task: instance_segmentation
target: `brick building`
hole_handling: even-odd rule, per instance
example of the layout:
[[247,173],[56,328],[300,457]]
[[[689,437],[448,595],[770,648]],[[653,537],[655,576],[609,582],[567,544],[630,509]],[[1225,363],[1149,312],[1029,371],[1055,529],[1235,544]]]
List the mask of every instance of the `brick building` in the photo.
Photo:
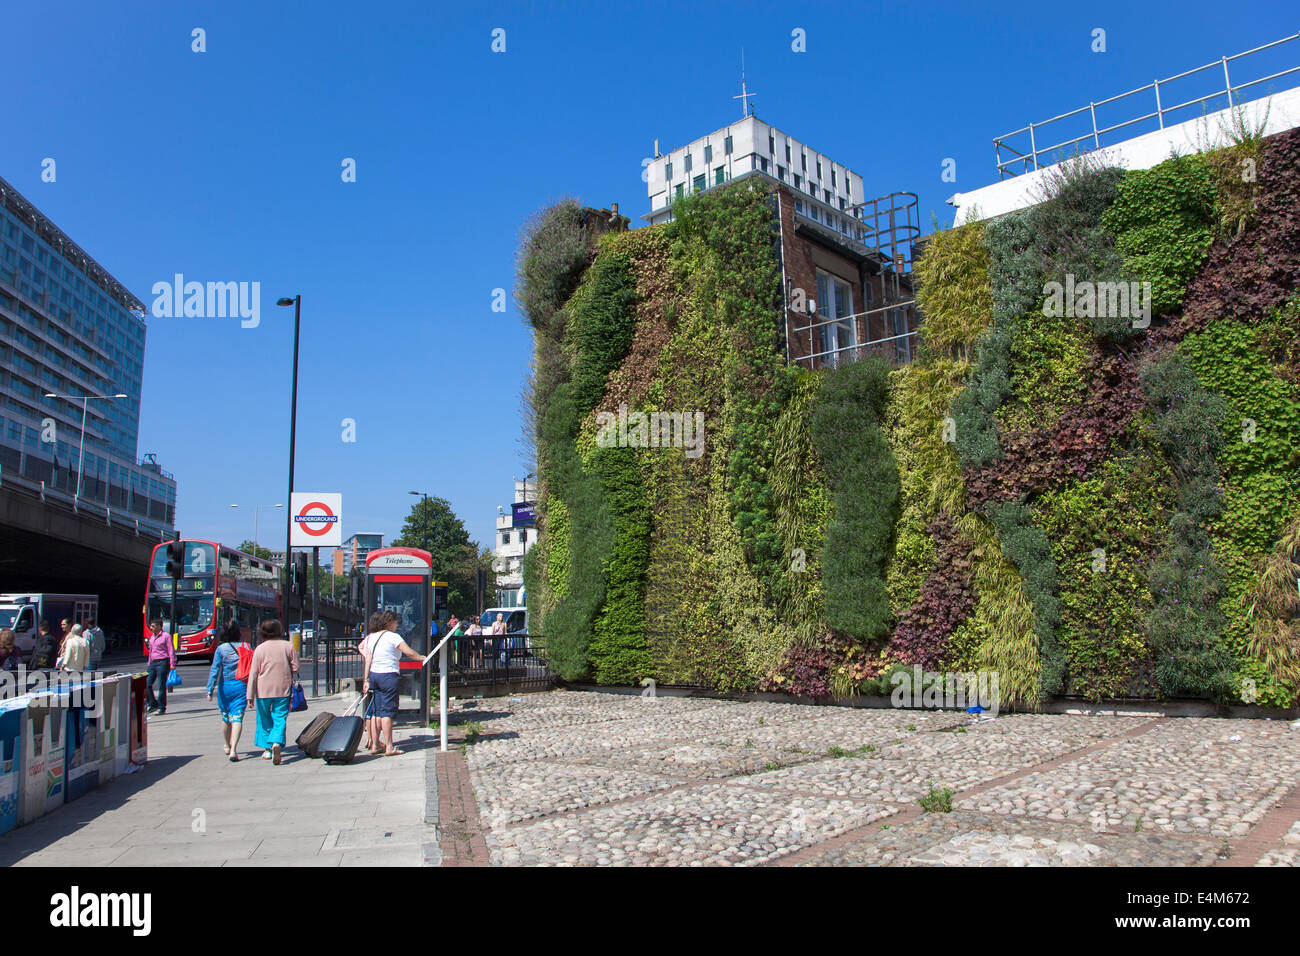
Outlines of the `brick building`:
[[785,306],[785,335],[788,360],[806,367],[829,367],[873,353],[899,365],[911,361],[918,321],[911,285],[911,244],[919,235],[916,196],[899,192],[866,200],[862,176],[751,115],[682,147],[655,156],[647,166],[647,189],[652,211],[643,218],[652,225],[672,220],[672,202],[691,192],[703,191],[755,176],[771,184],[778,211]]

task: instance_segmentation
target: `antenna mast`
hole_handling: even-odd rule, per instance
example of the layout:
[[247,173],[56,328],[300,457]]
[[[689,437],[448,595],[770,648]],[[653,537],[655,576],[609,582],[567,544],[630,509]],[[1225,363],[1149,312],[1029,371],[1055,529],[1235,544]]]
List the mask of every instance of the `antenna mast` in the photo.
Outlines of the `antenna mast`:
[[753,107],[748,103],[748,99],[757,95],[748,93],[746,84],[744,58],[744,51],[742,46],[742,94],[733,97],[733,99],[742,99],[742,117],[753,115]]

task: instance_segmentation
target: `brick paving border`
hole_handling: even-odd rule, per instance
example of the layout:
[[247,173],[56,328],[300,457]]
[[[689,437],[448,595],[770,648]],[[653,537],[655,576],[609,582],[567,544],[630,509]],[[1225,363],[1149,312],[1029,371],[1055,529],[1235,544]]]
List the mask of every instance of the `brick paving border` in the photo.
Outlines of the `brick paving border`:
[[445,867],[476,866],[490,866],[490,858],[479,815],[477,802],[463,749],[457,748],[445,752],[439,751],[435,754],[437,799],[441,856],[441,865]]
[[[1053,770],[1077,759],[1106,749],[1119,742],[1129,740],[1147,733],[1159,726],[1166,718],[1157,717],[1114,737],[1110,737],[1032,766],[1015,771],[953,794],[954,801],[978,795],[1034,773]],[[811,846],[800,849],[773,862],[774,866],[791,866],[817,858],[832,850],[879,832],[884,824],[892,826],[913,821],[923,813],[918,806],[900,811]]]
[[1284,846],[1282,838],[1300,817],[1300,784],[1296,784],[1281,801],[1268,811],[1248,832],[1236,841],[1230,841],[1231,851],[1227,858],[1219,861],[1218,866],[1241,867],[1253,866],[1270,851]]

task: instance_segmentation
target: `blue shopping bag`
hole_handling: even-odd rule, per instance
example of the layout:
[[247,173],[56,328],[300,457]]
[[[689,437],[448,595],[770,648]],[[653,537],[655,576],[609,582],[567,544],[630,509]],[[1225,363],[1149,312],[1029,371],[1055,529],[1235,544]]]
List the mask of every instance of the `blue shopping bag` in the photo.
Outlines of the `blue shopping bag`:
[[291,689],[290,696],[290,708],[291,712],[300,712],[308,709],[305,693],[300,683],[294,683]]
[[182,686],[182,681],[178,671],[175,669],[171,669],[166,682],[167,690]]

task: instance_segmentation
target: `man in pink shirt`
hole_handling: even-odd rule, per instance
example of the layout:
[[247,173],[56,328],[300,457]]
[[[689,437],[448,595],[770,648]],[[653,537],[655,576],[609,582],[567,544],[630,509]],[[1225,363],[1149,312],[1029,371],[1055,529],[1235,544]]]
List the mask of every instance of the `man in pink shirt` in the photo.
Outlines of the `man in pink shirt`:
[[[148,662],[147,673],[147,701],[149,713],[165,714],[167,690],[166,685],[171,669],[175,667],[176,657],[172,635],[164,631],[160,618],[150,622],[152,632],[145,643]],[[157,697],[154,690],[156,680],[158,688]]]

